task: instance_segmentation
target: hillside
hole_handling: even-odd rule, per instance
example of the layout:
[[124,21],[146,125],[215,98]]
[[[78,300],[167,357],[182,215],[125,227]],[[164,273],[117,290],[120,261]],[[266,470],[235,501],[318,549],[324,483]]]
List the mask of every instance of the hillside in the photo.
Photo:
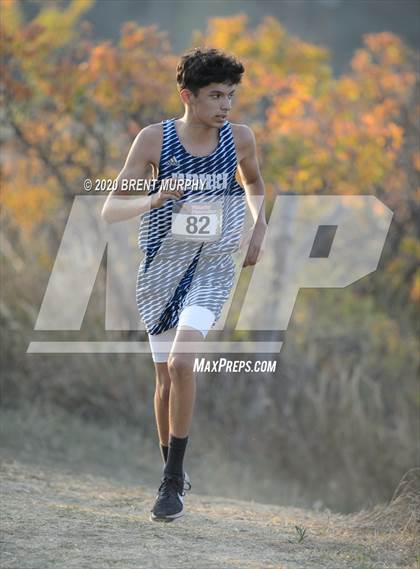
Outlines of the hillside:
[[107,569],[263,569],[378,569],[415,568],[415,542],[412,534],[387,522],[382,509],[376,510],[375,523],[369,523],[374,514],[350,516],[311,511],[299,508],[274,506],[195,494],[193,488],[186,498],[186,516],[170,524],[150,523],[148,516],[156,489],[143,483],[133,484],[117,477],[104,476],[94,472],[78,472],[77,465],[42,454],[36,459],[30,447],[23,450],[13,449],[9,445],[3,449],[0,469],[2,481],[2,569]]

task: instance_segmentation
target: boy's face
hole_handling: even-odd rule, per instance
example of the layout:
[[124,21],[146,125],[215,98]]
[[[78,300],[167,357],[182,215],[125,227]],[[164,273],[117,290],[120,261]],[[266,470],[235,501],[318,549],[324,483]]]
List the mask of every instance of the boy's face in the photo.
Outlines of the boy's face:
[[200,88],[196,96],[191,91],[184,89],[189,96],[184,98],[184,102],[189,108],[197,120],[209,126],[215,126],[220,128],[228,117],[232,104],[232,100],[236,90],[236,85],[224,83],[212,83],[204,87]]

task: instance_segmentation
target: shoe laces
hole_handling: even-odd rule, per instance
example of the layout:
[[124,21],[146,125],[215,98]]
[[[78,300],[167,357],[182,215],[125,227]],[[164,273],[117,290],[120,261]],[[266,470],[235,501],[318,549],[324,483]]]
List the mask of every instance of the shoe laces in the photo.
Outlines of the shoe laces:
[[159,487],[158,492],[160,496],[171,496],[174,492],[179,494],[183,496],[185,495],[184,484],[183,480],[179,478],[165,475]]

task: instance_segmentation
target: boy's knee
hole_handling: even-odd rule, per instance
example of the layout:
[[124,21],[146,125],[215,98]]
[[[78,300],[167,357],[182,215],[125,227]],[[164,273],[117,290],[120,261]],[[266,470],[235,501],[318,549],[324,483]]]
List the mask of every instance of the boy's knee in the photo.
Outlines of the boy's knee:
[[180,379],[188,377],[192,374],[193,368],[193,360],[186,354],[171,354],[168,361],[168,368],[171,375],[171,379],[174,380]]

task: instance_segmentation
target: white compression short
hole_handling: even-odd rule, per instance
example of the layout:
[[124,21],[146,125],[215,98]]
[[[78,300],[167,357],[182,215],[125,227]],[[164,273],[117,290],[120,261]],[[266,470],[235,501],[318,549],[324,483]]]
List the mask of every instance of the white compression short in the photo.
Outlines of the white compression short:
[[[201,332],[204,340],[205,339],[215,320],[215,316],[212,311],[204,307],[197,305],[192,305],[186,307],[181,311],[177,327],[172,328],[156,335],[148,335],[153,361],[157,363],[167,362],[168,358],[177,330],[185,326],[193,328]],[[162,342],[167,344],[162,348]],[[169,349],[165,349],[169,345]]]

